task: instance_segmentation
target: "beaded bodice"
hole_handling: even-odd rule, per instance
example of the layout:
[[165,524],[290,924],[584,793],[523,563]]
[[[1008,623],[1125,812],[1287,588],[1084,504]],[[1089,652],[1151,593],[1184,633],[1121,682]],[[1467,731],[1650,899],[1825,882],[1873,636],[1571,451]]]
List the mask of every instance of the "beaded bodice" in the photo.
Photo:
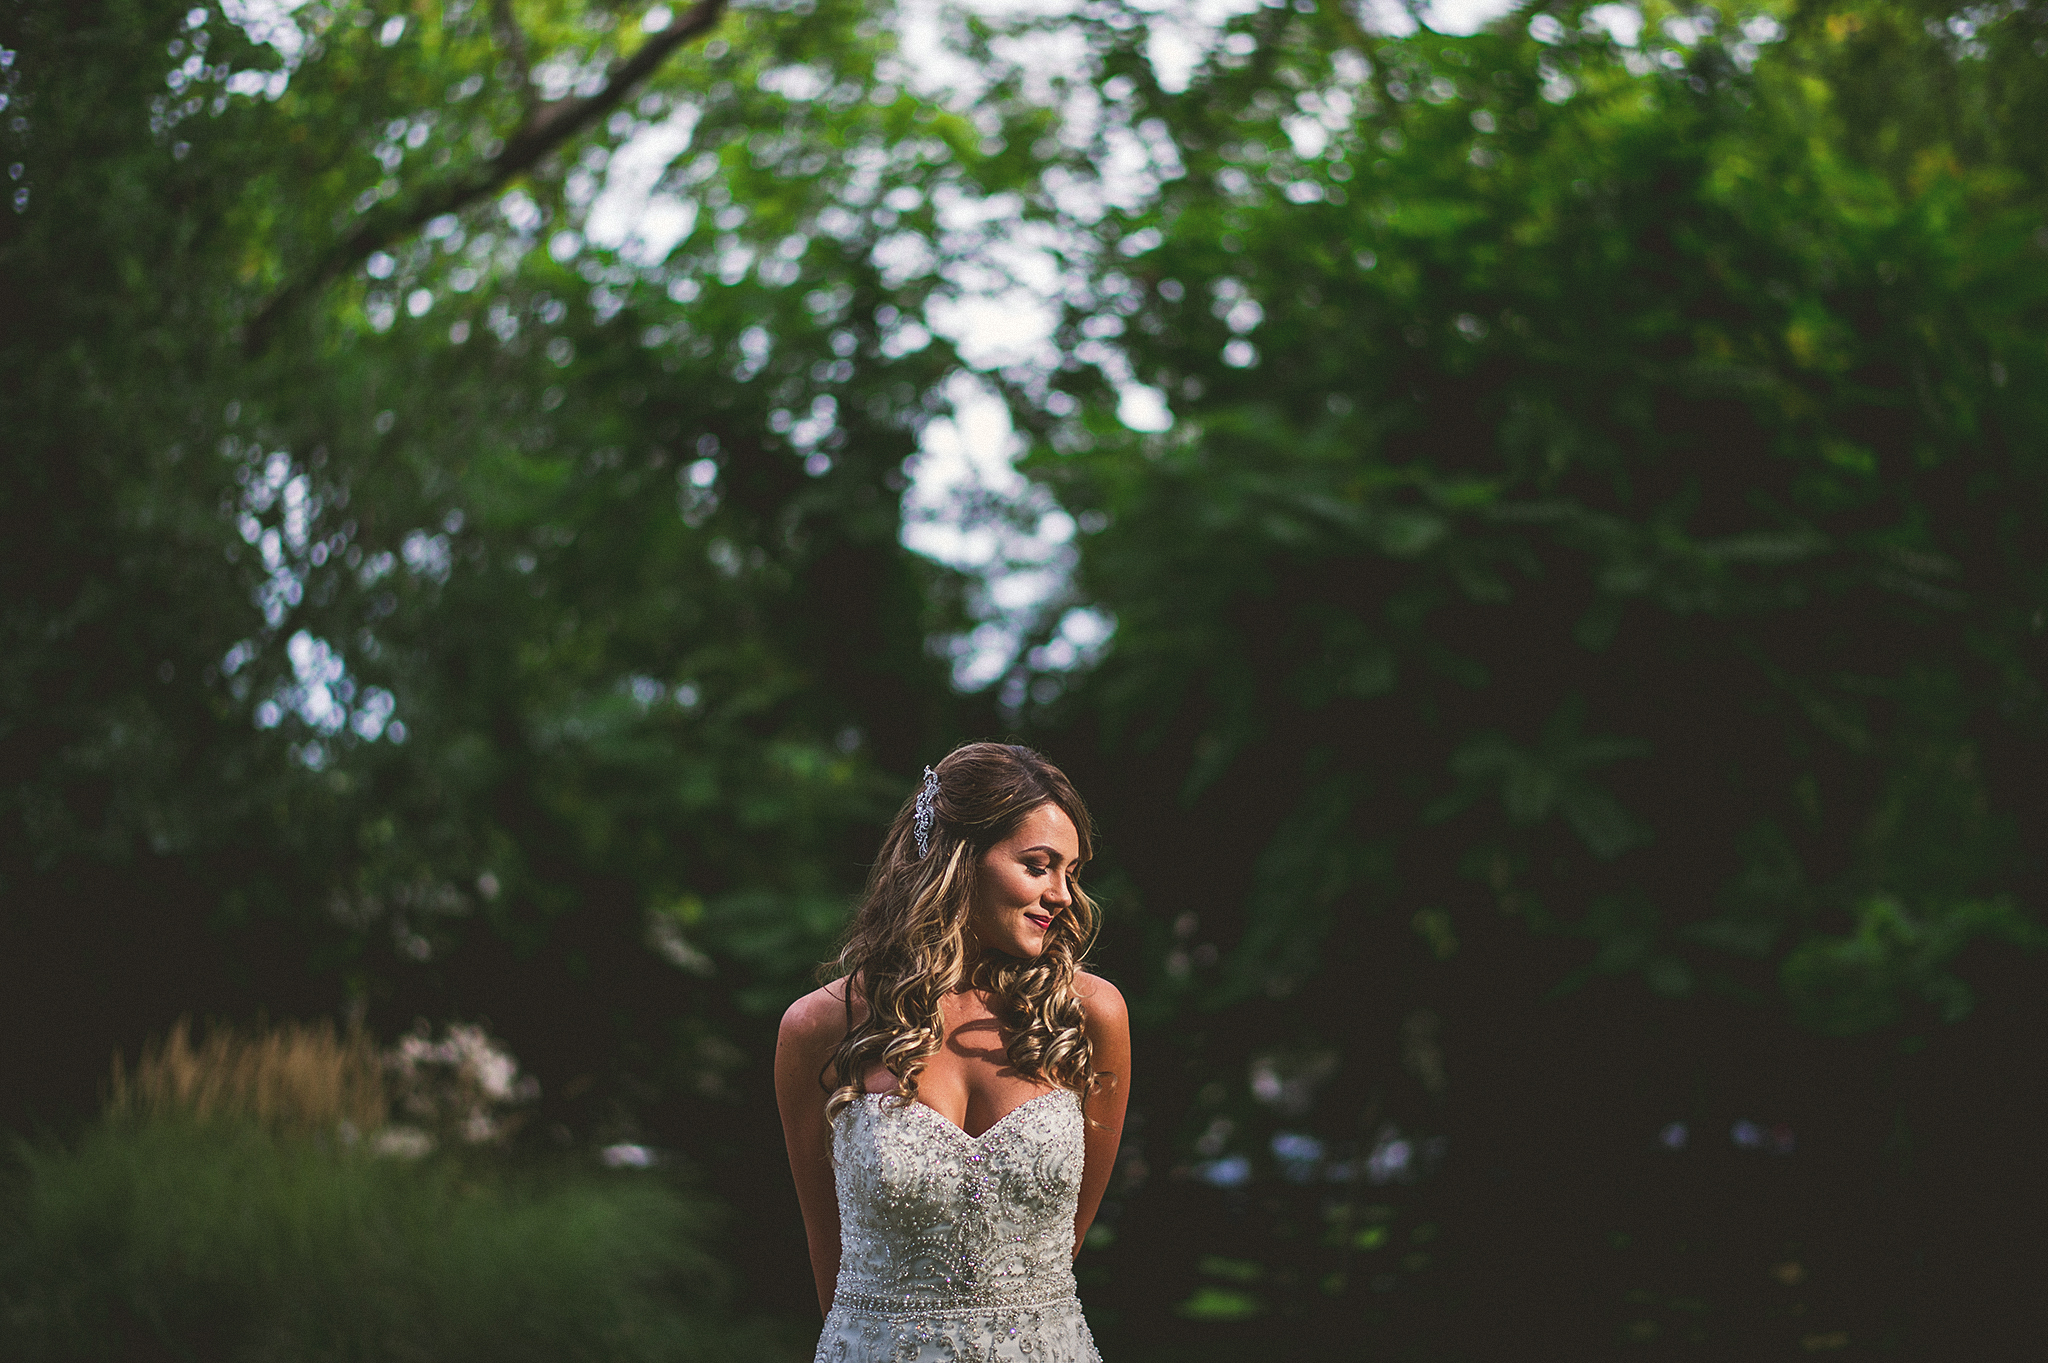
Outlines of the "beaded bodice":
[[859,1311],[895,1313],[1034,1307],[1073,1299],[1072,1259],[1076,1212],[1084,1162],[1084,1122],[1077,1096],[1058,1088],[1019,1105],[978,1138],[969,1135],[927,1105],[871,1093],[852,1103],[837,1118],[832,1141],[843,1252],[834,1305]]

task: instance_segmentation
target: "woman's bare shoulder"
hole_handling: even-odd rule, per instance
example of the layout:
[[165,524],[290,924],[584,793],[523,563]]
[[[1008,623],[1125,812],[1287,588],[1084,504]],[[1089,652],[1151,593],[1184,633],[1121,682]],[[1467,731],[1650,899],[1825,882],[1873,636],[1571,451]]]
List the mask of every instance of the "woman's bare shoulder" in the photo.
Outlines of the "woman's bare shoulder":
[[867,1004],[860,991],[857,975],[835,980],[799,998],[785,1011],[778,1034],[778,1047],[827,1053],[847,1035],[851,1026],[867,1018]]
[[836,1043],[848,1030],[849,1014],[846,993],[849,981],[841,979],[829,983],[795,1000],[785,1012],[780,1025],[779,1038],[782,1043],[804,1046],[828,1046]]
[[1103,1027],[1128,1029],[1128,1009],[1121,991],[1107,979],[1082,969],[1075,974],[1075,995],[1082,1004],[1088,1027],[1092,1030]]

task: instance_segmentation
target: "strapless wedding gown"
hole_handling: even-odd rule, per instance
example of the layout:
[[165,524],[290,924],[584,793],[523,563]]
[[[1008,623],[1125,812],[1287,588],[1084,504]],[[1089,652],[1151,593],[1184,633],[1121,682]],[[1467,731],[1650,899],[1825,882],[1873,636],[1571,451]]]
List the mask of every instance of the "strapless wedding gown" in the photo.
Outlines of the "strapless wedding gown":
[[869,1093],[841,1111],[831,1135],[843,1247],[836,1293],[815,1355],[822,1363],[1101,1363],[1075,1293],[1071,1254],[1084,1155],[1084,1122],[1078,1097],[1059,1088],[1024,1102],[977,1139],[926,1105]]

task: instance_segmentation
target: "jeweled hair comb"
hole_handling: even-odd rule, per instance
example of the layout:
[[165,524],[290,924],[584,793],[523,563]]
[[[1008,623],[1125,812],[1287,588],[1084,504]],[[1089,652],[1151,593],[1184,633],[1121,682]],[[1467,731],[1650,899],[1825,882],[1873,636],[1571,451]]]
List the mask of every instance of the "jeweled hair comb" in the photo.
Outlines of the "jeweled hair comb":
[[919,858],[923,859],[928,853],[935,820],[935,803],[939,790],[939,778],[934,768],[927,766],[924,770],[923,784],[916,801],[914,823],[914,833],[919,851]]

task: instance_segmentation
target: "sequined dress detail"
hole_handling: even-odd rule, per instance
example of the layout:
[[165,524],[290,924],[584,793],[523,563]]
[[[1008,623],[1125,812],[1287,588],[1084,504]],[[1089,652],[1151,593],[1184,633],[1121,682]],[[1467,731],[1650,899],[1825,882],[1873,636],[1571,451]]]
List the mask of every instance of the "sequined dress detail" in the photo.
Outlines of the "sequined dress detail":
[[835,1295],[815,1356],[822,1363],[1101,1363],[1076,1297],[1071,1255],[1084,1156],[1084,1124],[1079,1100],[1070,1090],[1056,1089],[1020,1104],[979,1137],[972,1137],[925,1104],[869,1093],[842,1110],[831,1137],[843,1248]]

